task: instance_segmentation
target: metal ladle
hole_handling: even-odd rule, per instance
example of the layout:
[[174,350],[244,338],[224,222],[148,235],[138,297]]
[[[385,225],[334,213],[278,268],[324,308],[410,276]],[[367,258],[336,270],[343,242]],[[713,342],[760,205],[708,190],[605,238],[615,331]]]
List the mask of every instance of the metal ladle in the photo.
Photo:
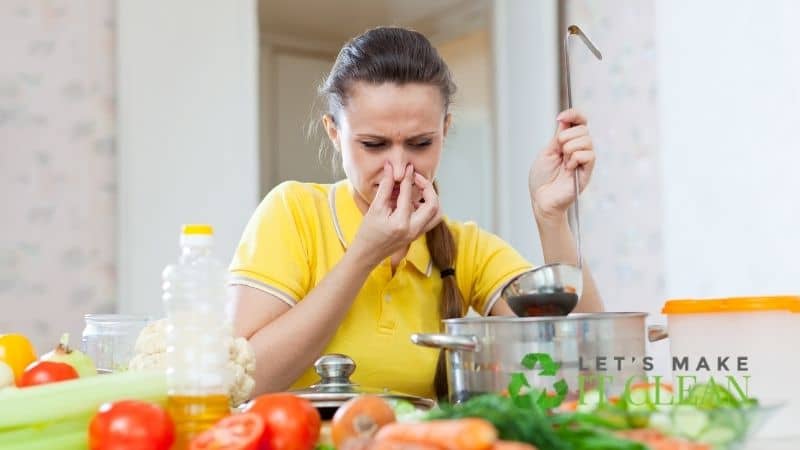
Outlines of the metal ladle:
[[[577,264],[554,263],[541,266],[517,276],[502,290],[500,298],[506,301],[515,314],[520,317],[558,315],[567,315],[575,308],[582,293],[582,266],[579,203],[580,185],[579,178],[580,166],[575,168],[574,181],[574,217],[576,237]],[[572,100],[569,55],[569,41],[571,36],[578,36],[599,61],[603,57],[597,48],[577,25],[569,25],[563,44],[567,107],[572,108]]]

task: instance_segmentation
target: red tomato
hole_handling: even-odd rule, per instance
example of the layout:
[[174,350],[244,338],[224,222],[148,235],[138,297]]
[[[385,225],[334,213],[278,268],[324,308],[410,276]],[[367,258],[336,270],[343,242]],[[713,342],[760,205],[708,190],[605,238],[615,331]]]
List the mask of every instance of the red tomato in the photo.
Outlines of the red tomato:
[[242,413],[223,418],[210,429],[193,438],[190,444],[190,450],[257,450],[264,431],[264,421],[259,415],[251,413]]
[[157,405],[147,402],[132,400],[124,400],[102,405],[92,420],[89,427],[89,445],[91,450],[119,450],[128,449],[151,450],[169,450],[175,439],[175,427],[172,420],[165,410]]
[[40,361],[30,364],[24,371],[19,381],[19,387],[27,387],[78,378],[78,373],[71,365],[64,363],[48,361]]
[[321,421],[319,413],[309,401],[287,393],[278,393],[276,394],[267,394],[257,397],[247,408],[247,412],[257,413],[264,420],[265,432],[259,446],[261,450],[310,450],[314,448],[319,438]]

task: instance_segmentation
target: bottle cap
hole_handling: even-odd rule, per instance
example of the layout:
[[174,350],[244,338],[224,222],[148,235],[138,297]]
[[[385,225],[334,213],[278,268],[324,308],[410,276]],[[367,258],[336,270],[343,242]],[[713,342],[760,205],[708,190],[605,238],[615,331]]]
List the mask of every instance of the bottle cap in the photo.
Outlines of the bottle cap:
[[213,242],[213,226],[206,224],[186,224],[182,226],[180,238],[180,246],[211,246]]

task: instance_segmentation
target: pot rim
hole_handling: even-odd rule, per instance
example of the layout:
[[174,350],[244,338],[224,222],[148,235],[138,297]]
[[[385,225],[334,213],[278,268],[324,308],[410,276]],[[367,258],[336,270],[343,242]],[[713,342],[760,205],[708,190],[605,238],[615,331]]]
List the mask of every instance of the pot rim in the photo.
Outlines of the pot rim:
[[646,312],[603,312],[599,313],[572,313],[566,316],[545,316],[531,317],[497,316],[464,317],[441,320],[445,324],[464,324],[489,323],[530,323],[571,321],[590,320],[608,320],[620,318],[642,317],[643,318],[650,314]]

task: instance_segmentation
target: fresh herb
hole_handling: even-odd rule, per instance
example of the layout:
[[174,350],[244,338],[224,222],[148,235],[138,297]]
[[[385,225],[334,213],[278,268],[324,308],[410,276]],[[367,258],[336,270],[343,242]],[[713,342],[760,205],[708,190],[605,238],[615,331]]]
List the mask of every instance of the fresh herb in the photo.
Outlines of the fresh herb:
[[444,404],[437,410],[430,412],[426,418],[430,420],[439,419],[454,419],[470,417],[484,418],[495,426],[501,439],[530,443],[541,450],[570,450],[571,448],[563,443],[557,436],[545,412],[534,403],[529,407],[521,407],[511,398],[488,394],[471,398],[463,403],[455,405]]
[[559,438],[568,445],[568,448],[575,450],[648,450],[648,447],[643,444],[618,437],[605,431],[595,429],[583,426],[571,427],[559,428],[557,432]]

